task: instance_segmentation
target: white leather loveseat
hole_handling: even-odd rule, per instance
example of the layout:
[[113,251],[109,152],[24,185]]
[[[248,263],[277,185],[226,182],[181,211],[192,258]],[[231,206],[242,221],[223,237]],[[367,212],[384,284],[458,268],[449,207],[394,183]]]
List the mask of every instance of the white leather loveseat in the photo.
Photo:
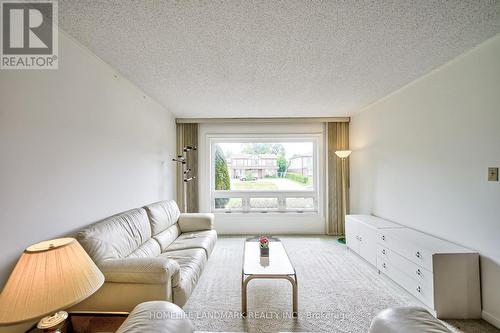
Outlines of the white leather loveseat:
[[212,228],[214,218],[213,214],[193,213],[180,213],[176,201],[163,201],[112,216],[85,228],[76,234],[76,238],[105,275],[105,283],[94,295],[76,306],[71,310],[106,311],[130,311],[138,304],[147,301],[157,300],[170,301],[182,307],[186,302],[196,285],[216,242],[217,234]]

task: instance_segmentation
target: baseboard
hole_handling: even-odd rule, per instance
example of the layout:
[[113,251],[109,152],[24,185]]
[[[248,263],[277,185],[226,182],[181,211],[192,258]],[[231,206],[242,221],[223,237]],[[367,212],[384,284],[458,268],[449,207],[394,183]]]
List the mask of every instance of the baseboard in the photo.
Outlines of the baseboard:
[[482,319],[483,319],[493,325],[498,328],[500,328],[500,318],[498,318],[487,312],[483,310],[482,311]]

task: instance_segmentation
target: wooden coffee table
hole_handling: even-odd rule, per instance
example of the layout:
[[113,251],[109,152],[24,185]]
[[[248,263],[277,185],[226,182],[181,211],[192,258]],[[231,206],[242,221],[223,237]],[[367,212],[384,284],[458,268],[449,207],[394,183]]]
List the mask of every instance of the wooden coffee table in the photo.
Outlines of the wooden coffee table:
[[292,285],[292,313],[293,317],[297,317],[298,313],[298,283],[295,270],[291,262],[281,241],[276,238],[270,238],[269,247],[269,257],[260,257],[260,245],[258,237],[246,239],[244,248],[241,294],[242,292],[242,315],[247,317],[247,286],[250,281],[254,279],[287,279]]

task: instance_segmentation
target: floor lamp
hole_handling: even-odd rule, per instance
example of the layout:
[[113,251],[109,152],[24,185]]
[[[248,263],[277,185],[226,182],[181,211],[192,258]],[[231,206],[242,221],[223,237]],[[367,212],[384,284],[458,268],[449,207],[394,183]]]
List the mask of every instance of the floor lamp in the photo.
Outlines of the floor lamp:
[[[342,191],[342,215],[345,222],[346,210],[347,203],[346,196],[346,183],[345,178],[346,172],[345,168],[346,160],[352,152],[349,150],[339,150],[334,153],[341,159],[341,169]],[[341,243],[345,244],[345,237],[341,237],[337,240]]]
[[195,180],[197,176],[189,176],[192,171],[188,164],[188,152],[192,152],[197,150],[197,146],[185,146],[182,151],[182,155],[178,155],[177,158],[172,159],[173,161],[182,164],[182,178],[183,184],[182,182],[183,198],[183,209],[184,213],[188,213],[188,199],[187,188],[188,182]]

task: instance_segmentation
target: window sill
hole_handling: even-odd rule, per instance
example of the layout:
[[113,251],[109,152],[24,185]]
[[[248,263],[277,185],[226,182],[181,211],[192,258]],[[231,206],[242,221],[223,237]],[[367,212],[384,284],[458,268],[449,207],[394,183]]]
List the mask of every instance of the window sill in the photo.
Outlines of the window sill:
[[272,211],[265,212],[259,211],[252,211],[248,212],[238,211],[213,211],[212,213],[216,215],[252,215],[259,216],[266,215],[264,216],[275,215],[291,215],[289,214],[298,215],[319,215],[319,211],[284,211],[286,212]]

